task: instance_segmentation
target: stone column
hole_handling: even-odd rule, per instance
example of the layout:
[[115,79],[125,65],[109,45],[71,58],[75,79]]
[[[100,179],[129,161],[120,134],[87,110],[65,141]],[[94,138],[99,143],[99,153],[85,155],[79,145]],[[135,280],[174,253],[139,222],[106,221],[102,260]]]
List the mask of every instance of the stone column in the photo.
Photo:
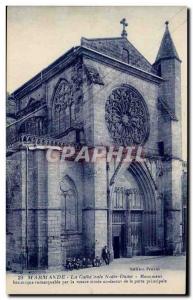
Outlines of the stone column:
[[106,191],[108,192],[107,197],[107,203],[108,207],[107,212],[107,245],[111,255],[111,259],[115,258],[114,257],[112,241],[112,202],[111,198],[110,191]]
[[94,168],[93,163],[85,163],[83,164],[84,184],[83,186],[84,190],[84,197],[83,202],[82,217],[83,239],[84,256],[89,256],[93,255],[94,250],[95,236],[95,211],[94,209],[95,205],[94,184],[95,172]]
[[[107,159],[103,158],[98,161],[98,159],[95,164],[94,162],[95,173],[96,175],[94,179],[94,183],[95,203],[95,255],[101,256],[103,247],[108,244],[107,243],[107,235],[108,230],[107,220],[110,216],[109,223],[111,219],[111,225],[112,223],[112,211],[110,215],[109,212],[111,211],[107,211],[107,195],[106,164],[106,160]],[[111,248],[109,245],[109,249],[111,252]],[[109,229],[112,232],[112,229],[109,228]],[[112,238],[112,233],[111,234],[111,240]]]
[[164,203],[165,209],[164,208],[165,220],[165,243],[166,253],[172,255],[178,255],[182,253],[182,204],[181,181],[181,170],[182,166],[181,161],[177,160],[173,160],[168,162],[165,167],[167,171],[167,175],[166,179],[169,183],[165,182],[165,187],[167,188],[165,191]]
[[48,162],[48,185],[47,183],[48,191],[48,222],[47,220],[48,226],[48,268],[56,270],[62,268],[62,258],[61,235],[61,198],[59,185],[60,183],[60,161],[55,162]]
[[107,227],[108,229],[107,221],[108,217],[107,206],[107,195],[106,172],[106,164],[102,159],[101,161],[84,165],[84,173],[85,175],[84,180],[85,194],[84,198],[83,219],[83,237],[85,253],[86,256],[97,256],[101,257],[103,247],[107,244]]
[[131,213],[130,209],[129,196],[128,192],[126,192],[126,205],[125,218],[126,234],[126,257],[132,257],[132,253],[131,236]]
[[111,261],[114,257],[113,247],[112,240],[112,215],[113,211],[112,196],[112,191],[113,187],[110,187],[109,184],[109,165],[107,162],[106,166],[107,176],[107,245],[110,252],[111,257]]
[[37,193],[36,206],[37,209],[36,214],[37,241],[38,251],[38,267],[41,268],[45,268],[47,265],[47,210],[47,162],[45,156],[47,151],[43,150],[35,150],[35,154],[36,170],[37,170],[36,177]]

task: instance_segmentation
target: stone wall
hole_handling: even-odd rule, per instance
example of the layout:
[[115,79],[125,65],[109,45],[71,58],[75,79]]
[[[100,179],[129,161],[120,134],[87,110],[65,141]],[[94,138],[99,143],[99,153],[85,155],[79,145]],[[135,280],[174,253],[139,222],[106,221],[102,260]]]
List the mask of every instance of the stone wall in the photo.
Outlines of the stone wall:
[[159,91],[159,96],[166,102],[177,119],[176,121],[171,119],[168,113],[162,109],[162,110],[158,109],[159,117],[159,140],[164,141],[166,154],[171,155],[178,158],[181,158],[181,152],[182,144],[181,146],[182,139],[181,134],[181,77],[180,62],[175,59],[170,59],[168,60],[163,60],[161,63],[162,76],[165,81],[161,85]]
[[[47,172],[48,180],[48,264],[49,268],[61,268],[65,263],[66,257],[70,256],[71,257],[75,255],[83,255],[82,238],[82,220],[83,186],[83,180],[82,167],[81,163],[77,163],[68,161],[59,161],[54,163],[48,162],[48,174]],[[73,181],[73,183],[77,190],[77,223],[76,230],[71,231],[67,231],[63,228],[64,224],[62,209],[63,194],[62,193],[60,184],[64,177],[67,176]]]
[[[28,170],[26,178],[26,151],[22,151],[14,154],[7,159],[7,178],[8,182],[7,197],[7,264],[10,265],[18,271],[21,268],[26,268],[26,184],[28,181],[27,204],[27,236],[28,258],[28,268],[32,269],[36,268],[55,267],[61,268],[65,263],[67,256],[84,255],[82,236],[82,219],[83,189],[82,182],[83,178],[82,167],[81,163],[64,162],[52,163],[47,161],[45,150],[28,150]],[[77,188],[78,199],[77,200],[77,227],[75,231],[66,232],[62,227],[62,209],[61,205],[62,197],[59,185],[61,180],[66,175],[72,178]],[[23,254],[23,265],[21,265],[21,258]]]
[[21,259],[23,251],[23,247],[25,246],[24,240],[25,228],[25,214],[23,209],[25,204],[21,201],[22,199],[22,152],[17,152],[7,157],[6,164],[6,183],[7,187],[6,192],[6,208],[7,212],[6,221],[6,237],[7,251],[6,258],[7,262],[6,264],[8,268],[10,267],[14,270],[20,269]]
[[103,79],[104,83],[104,86],[94,84],[92,93],[93,95],[94,119],[94,145],[112,145],[113,143],[108,132],[105,122],[105,107],[106,101],[109,96],[114,88],[118,87],[123,84],[130,85],[137,89],[144,99],[147,105],[149,111],[150,123],[150,131],[148,139],[145,145],[146,152],[157,153],[158,128],[157,119],[157,108],[158,86],[155,84],[122,72],[87,59],[86,63],[91,65],[96,68]]
[[181,79],[180,62],[177,60],[173,58],[161,61],[161,68],[162,76],[165,80],[160,87],[159,94],[169,106],[171,111],[176,116],[176,120],[172,119],[168,113],[162,109],[159,112],[158,124],[159,128],[159,140],[164,142],[164,149],[166,160],[163,161],[163,173],[162,186],[164,198],[165,218],[165,242],[166,252],[169,254],[180,254],[182,250],[182,189],[181,178],[182,170],[181,151],[182,147],[181,130]]

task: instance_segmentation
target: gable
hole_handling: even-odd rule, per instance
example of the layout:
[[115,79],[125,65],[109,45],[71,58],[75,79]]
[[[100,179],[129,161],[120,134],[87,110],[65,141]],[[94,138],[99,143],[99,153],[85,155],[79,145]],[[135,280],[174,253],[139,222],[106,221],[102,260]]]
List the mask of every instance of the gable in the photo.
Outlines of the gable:
[[138,50],[125,38],[118,38],[90,39],[82,38],[81,41],[81,46],[83,46],[94,50],[104,54],[121,61],[148,72],[155,74],[157,73],[153,66],[148,62],[142,54],[140,54]]

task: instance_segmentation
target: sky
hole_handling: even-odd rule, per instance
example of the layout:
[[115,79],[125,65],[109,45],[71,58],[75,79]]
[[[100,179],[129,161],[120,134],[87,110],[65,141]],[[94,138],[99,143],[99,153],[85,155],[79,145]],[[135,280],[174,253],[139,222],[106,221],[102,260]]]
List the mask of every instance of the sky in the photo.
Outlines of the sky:
[[186,8],[182,6],[155,6],[135,7],[131,6],[123,7],[98,7],[34,6],[9,6],[7,10],[7,91],[12,92],[72,47],[80,44],[81,37],[93,38],[106,37],[120,37],[122,29],[120,21],[124,16],[127,20],[128,24],[127,30],[128,36],[128,40],[152,63],[154,62],[158,51],[165,28],[164,21],[169,20],[169,27],[173,40],[182,63],[182,112],[183,150],[183,158],[186,159],[187,137],[187,127],[186,125],[187,119],[187,23]]

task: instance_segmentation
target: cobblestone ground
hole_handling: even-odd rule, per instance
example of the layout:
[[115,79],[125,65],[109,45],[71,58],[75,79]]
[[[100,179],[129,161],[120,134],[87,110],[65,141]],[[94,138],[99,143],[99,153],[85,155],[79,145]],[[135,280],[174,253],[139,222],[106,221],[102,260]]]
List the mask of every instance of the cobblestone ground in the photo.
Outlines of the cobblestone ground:
[[97,268],[89,268],[77,270],[69,271],[61,271],[64,272],[79,274],[98,274],[96,273],[105,274],[115,274],[118,272],[122,272],[124,273],[130,271],[128,270],[135,271],[144,271],[148,268],[150,269],[154,270],[173,271],[179,271],[185,274],[185,271],[186,257],[184,256],[140,256],[139,257],[115,259],[110,265],[104,265],[104,263],[101,267]]
[[162,256],[154,257],[156,256],[149,257],[145,256],[143,256],[138,257],[134,257],[130,259],[128,258],[124,258],[118,259],[113,261],[110,267],[110,268],[115,269],[117,268],[126,269],[131,266],[135,266],[144,267],[148,266],[151,267],[159,267],[160,269],[173,270],[185,270],[186,257],[184,256]]
[[146,268],[159,269],[165,271],[180,271],[185,273],[186,263],[186,256],[138,256],[131,258],[123,258],[115,259],[108,266],[103,261],[102,266],[98,267],[91,267],[83,269],[68,271],[64,268],[63,270],[56,270],[52,269],[44,270],[32,270],[24,271],[24,273],[61,273],[59,272],[66,273],[86,274],[87,273],[92,274],[99,273],[112,274],[118,272],[127,272],[130,270],[134,271],[134,268],[136,268],[136,271],[145,271]]

